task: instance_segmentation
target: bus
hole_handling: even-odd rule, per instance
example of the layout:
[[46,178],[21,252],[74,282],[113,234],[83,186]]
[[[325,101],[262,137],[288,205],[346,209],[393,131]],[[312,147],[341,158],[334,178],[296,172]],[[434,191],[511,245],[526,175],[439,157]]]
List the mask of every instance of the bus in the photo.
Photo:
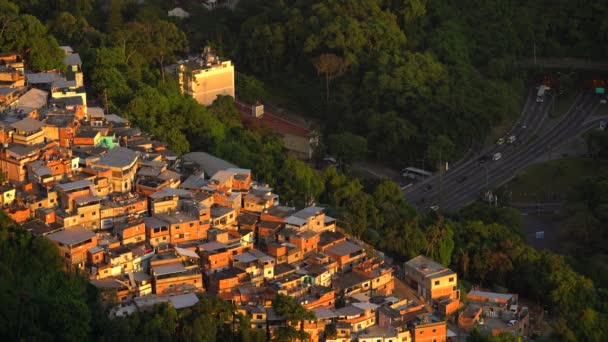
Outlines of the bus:
[[405,177],[413,179],[420,179],[432,176],[432,173],[428,172],[424,170],[412,167],[407,167],[402,170],[402,175]]

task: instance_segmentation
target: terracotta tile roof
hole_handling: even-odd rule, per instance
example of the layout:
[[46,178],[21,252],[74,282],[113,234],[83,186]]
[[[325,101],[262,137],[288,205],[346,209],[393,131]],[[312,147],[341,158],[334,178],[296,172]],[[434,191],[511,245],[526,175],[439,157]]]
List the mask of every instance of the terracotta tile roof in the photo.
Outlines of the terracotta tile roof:
[[256,117],[251,114],[251,107],[248,106],[241,103],[235,102],[236,106],[243,115],[243,120],[256,125],[266,127],[281,134],[289,134],[297,136],[307,137],[311,135],[311,130],[305,127],[285,119],[269,112],[265,111],[261,117]]

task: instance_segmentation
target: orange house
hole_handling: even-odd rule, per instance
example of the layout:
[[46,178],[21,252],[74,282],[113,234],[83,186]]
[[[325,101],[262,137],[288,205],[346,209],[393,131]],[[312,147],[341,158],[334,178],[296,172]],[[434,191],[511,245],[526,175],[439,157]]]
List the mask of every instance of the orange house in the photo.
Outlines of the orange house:
[[325,252],[327,255],[338,263],[338,266],[344,270],[350,269],[352,265],[363,259],[365,256],[365,252],[361,246],[352,242],[348,241],[343,241],[326,249]]
[[[307,296],[303,296],[298,298],[298,300],[305,308],[310,310],[314,308],[320,307],[335,308],[335,292],[328,288],[316,287],[317,290]],[[327,289],[325,290],[319,290],[321,289]]]
[[320,238],[320,234],[312,231],[305,231],[295,235],[289,237],[289,242],[295,245],[300,250],[305,254],[317,250],[318,245]]
[[151,267],[153,278],[153,283],[154,293],[158,294],[169,293],[183,293],[187,291],[202,291],[203,287],[202,276],[198,267],[191,267],[187,268],[181,263],[168,263],[170,264],[152,265]]
[[26,222],[29,217],[30,219],[31,212],[29,208],[25,207],[26,208],[18,207],[11,207],[4,209],[4,211],[7,215],[9,217],[14,221],[18,223]]
[[414,325],[412,333],[414,342],[445,342],[447,338],[447,329],[445,321],[433,322],[425,322],[423,317],[422,321]]
[[232,188],[236,191],[248,191],[251,186],[251,170],[245,169],[230,168],[225,171],[233,172],[234,174],[232,181]]
[[261,238],[268,238],[272,240],[274,240],[275,237],[279,230],[283,227],[283,223],[279,221],[260,221],[257,226],[258,230],[258,236]]
[[146,237],[148,241],[151,245],[155,247],[161,244],[169,244],[170,240],[169,224],[155,216],[145,217],[144,221],[146,229]]
[[207,285],[208,291],[217,295],[220,294],[230,292],[235,288],[247,282],[248,275],[245,271],[235,268],[231,267],[217,272],[212,273],[208,275]]
[[146,237],[146,233],[145,224],[143,219],[137,219],[115,224],[114,229],[114,234],[117,235],[120,240],[122,245],[125,245],[131,243],[136,243],[140,242],[145,241]]
[[290,216],[295,212],[295,208],[291,207],[279,206],[273,206],[261,212],[260,220],[263,221],[278,222],[283,223],[286,218]]
[[99,142],[101,138],[101,131],[78,131],[73,138],[73,145],[80,146],[96,146]]
[[68,269],[75,267],[80,268],[84,268],[87,258],[87,250],[93,247],[97,246],[97,237],[94,232],[83,227],[79,226],[73,228],[65,229],[61,231],[47,235],[45,236],[54,243],[58,248],[61,254],[64,258]]
[[104,250],[98,246],[96,246],[87,250],[88,256],[88,260],[89,264],[94,265],[100,263],[105,260],[104,259]]
[[157,218],[165,222],[169,228],[170,239],[170,243],[176,244],[194,240],[199,240],[207,238],[207,229],[200,227],[199,217],[195,217],[185,213],[178,212],[170,214],[168,213],[163,213],[156,215]]
[[205,272],[208,273],[212,272],[229,267],[231,263],[231,254],[228,250],[224,248],[216,251],[208,252],[207,251],[203,252],[202,261]]
[[277,263],[281,263],[286,262],[287,256],[287,246],[277,243],[269,243],[266,247],[266,253],[275,258]]

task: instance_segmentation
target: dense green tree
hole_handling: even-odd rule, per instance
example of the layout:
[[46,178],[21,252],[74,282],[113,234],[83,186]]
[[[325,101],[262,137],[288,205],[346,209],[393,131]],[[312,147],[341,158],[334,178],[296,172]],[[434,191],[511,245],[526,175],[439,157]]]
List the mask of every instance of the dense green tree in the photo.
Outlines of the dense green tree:
[[279,329],[276,340],[279,341],[285,341],[304,340],[308,337],[307,333],[303,331],[303,322],[307,320],[311,320],[315,319],[315,313],[306,309],[296,302],[295,298],[288,295],[278,294],[272,302],[272,307],[277,314],[285,318],[289,324],[286,326]]
[[35,238],[21,228],[12,227],[13,223],[2,214],[0,220],[0,289],[0,300],[3,304],[0,308],[0,337],[4,340],[44,340],[55,339],[69,341],[77,341],[86,340],[90,331],[91,313],[86,301],[86,280],[76,273],[64,273],[63,260],[49,240],[42,238]]
[[292,156],[288,156],[279,172],[279,183],[277,189],[283,199],[290,205],[301,207],[312,205],[323,191],[323,184],[321,180],[311,168],[301,161]]
[[329,136],[329,148],[332,154],[336,156],[341,164],[349,165],[356,161],[364,159],[367,152],[367,139],[361,136],[355,135],[349,132],[334,134]]
[[261,101],[265,99],[267,95],[263,82],[262,82],[254,77],[240,73],[235,74],[236,91],[236,95],[238,100],[251,105],[255,104],[257,101]]

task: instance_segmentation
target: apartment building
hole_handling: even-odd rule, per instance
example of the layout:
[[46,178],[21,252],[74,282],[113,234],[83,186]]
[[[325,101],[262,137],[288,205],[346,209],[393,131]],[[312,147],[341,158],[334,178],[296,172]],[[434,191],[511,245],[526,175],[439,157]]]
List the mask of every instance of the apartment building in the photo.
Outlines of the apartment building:
[[91,168],[111,170],[112,172],[110,178],[114,192],[121,193],[129,193],[134,186],[135,175],[137,171],[137,161],[139,157],[139,153],[124,147],[117,147],[98,157],[94,157],[86,159],[86,166]]
[[437,308],[441,304],[444,308],[444,314],[450,314],[458,309],[460,295],[457,283],[457,274],[451,270],[426,256],[421,255],[404,263],[404,269],[406,282],[423,298]]
[[204,52],[201,56],[191,58],[185,61],[181,61],[175,66],[173,71],[177,72],[180,85],[183,93],[191,96],[199,103],[206,106],[211,105],[219,95],[235,96],[234,65],[228,60],[222,60],[217,56],[211,53],[210,49],[206,48]]

